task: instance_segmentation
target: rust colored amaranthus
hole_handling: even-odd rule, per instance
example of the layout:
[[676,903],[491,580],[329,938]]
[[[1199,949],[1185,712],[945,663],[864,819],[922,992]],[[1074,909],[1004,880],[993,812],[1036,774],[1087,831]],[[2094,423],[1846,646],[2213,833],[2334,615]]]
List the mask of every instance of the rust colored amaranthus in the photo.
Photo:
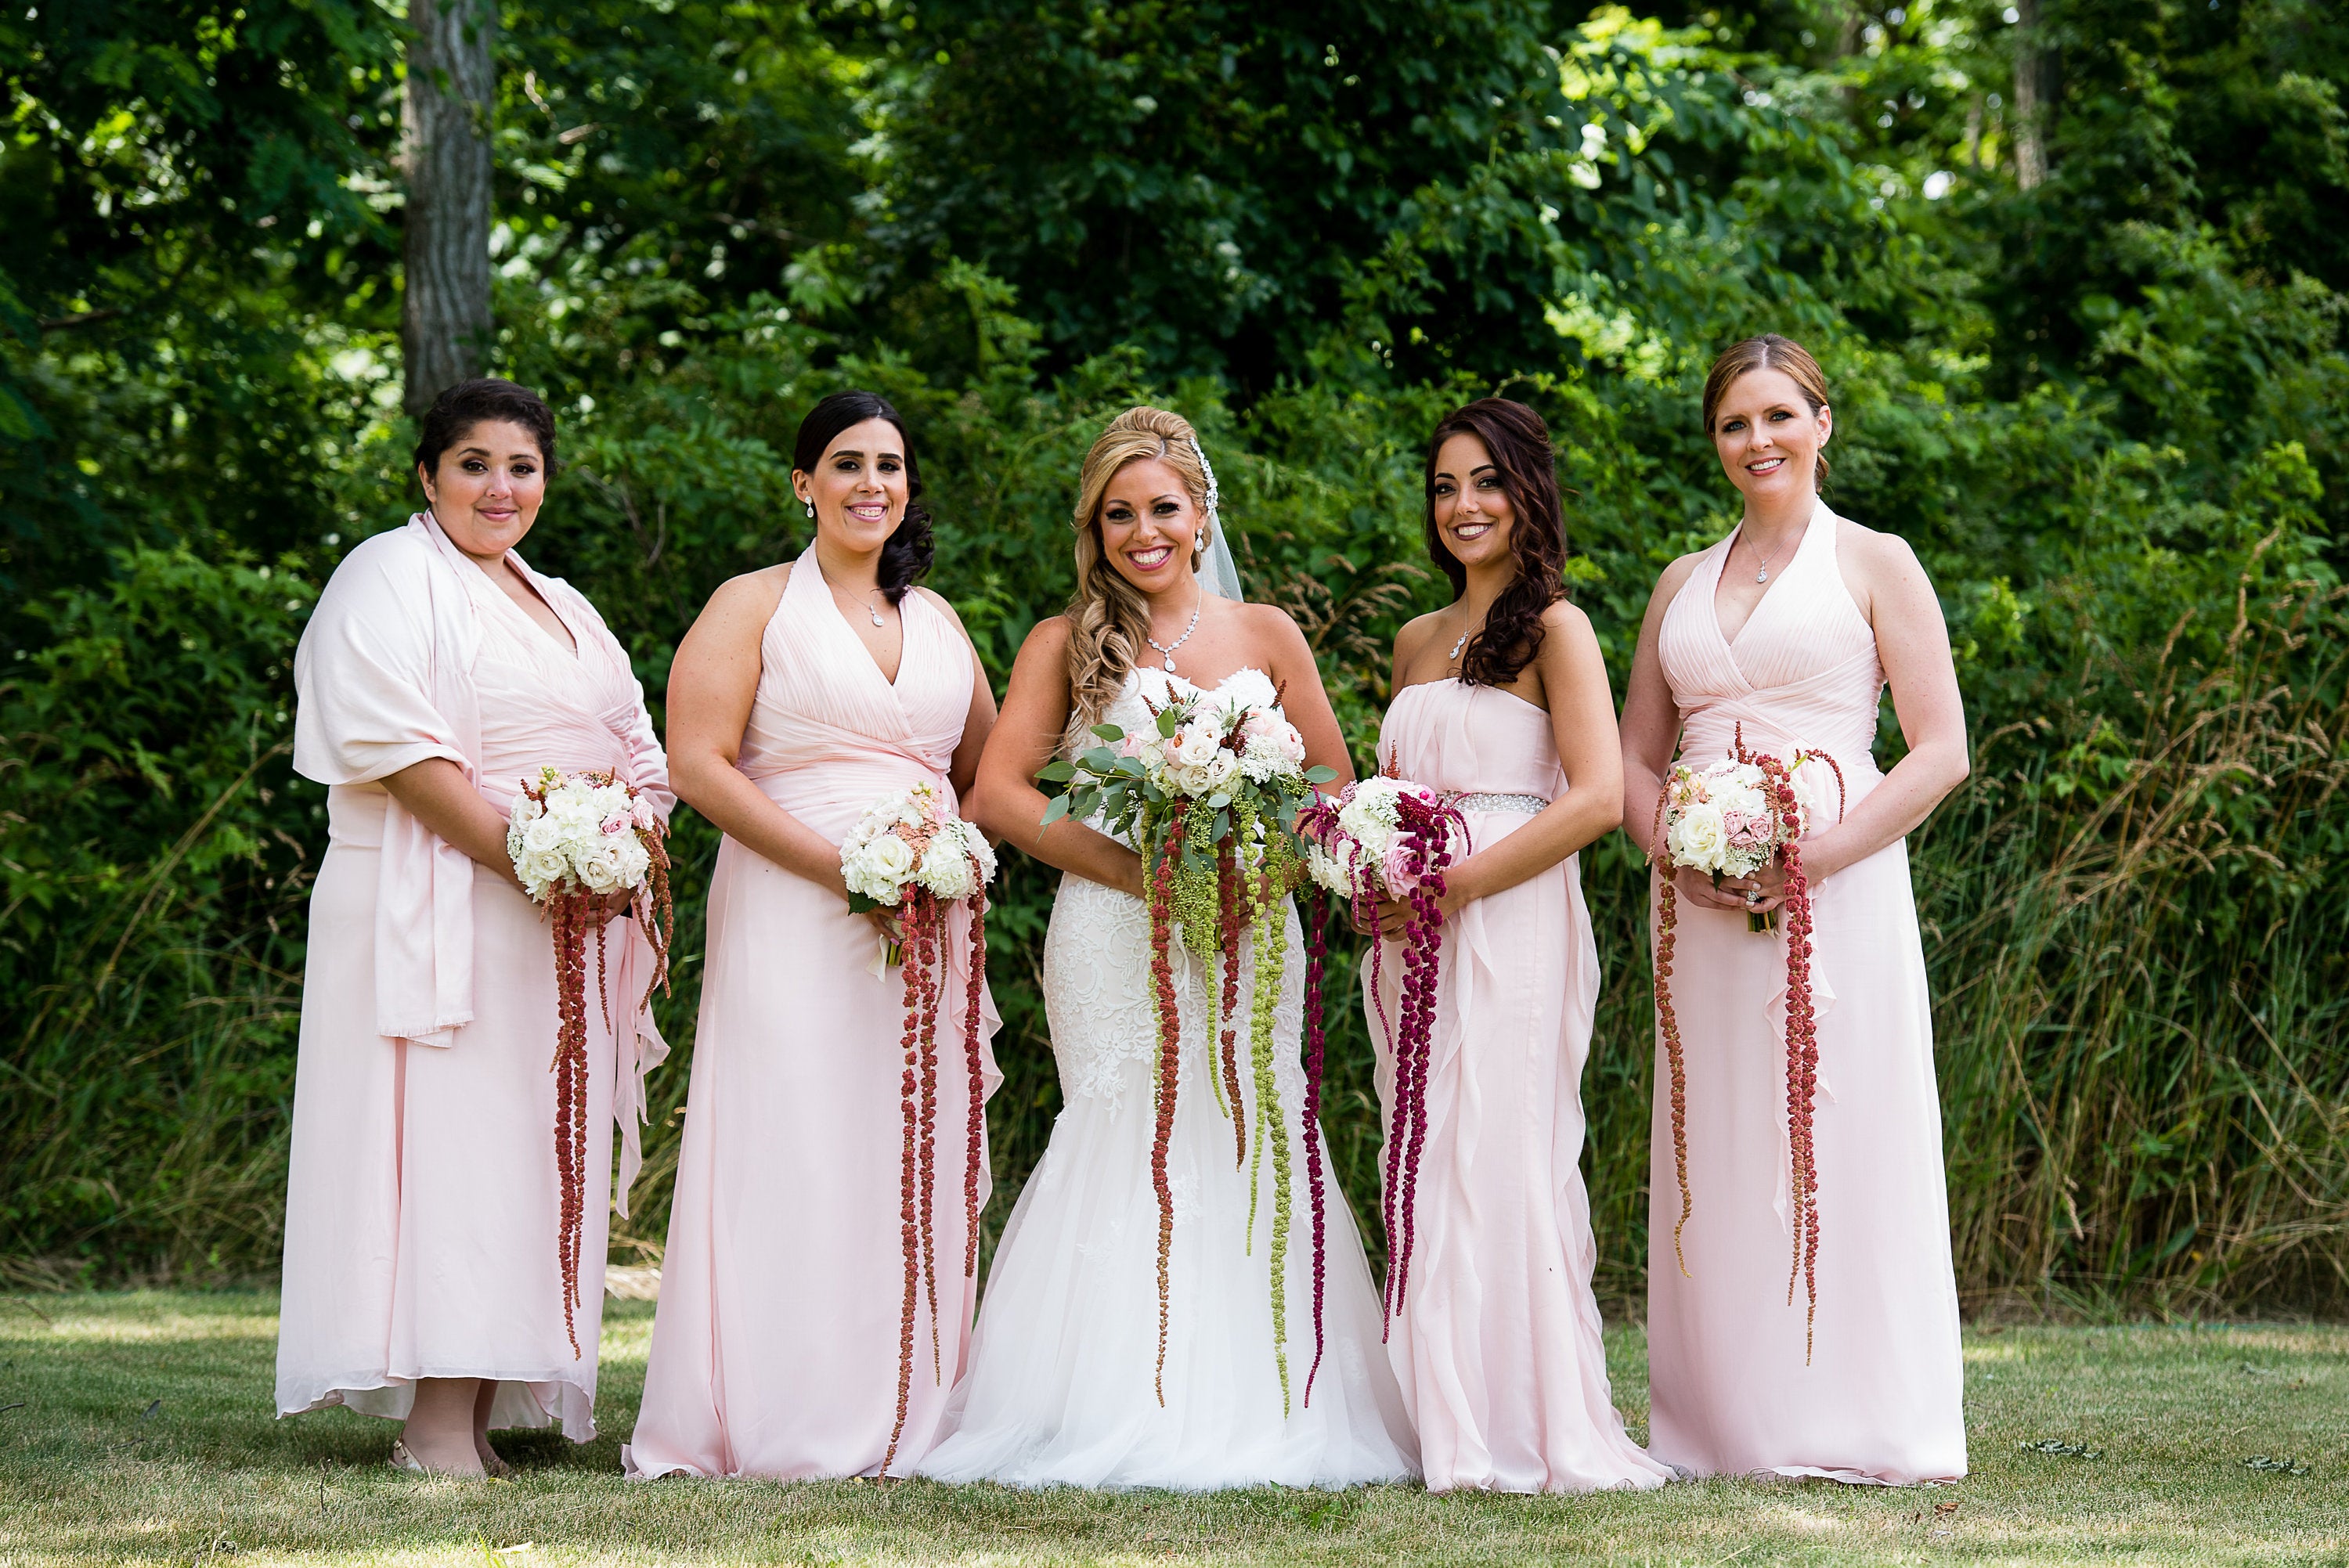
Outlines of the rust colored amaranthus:
[[[1817,1298],[1816,1264],[1820,1238],[1815,1119],[1818,1057],[1811,965],[1814,921],[1810,892],[1800,852],[1802,812],[1786,765],[1775,756],[1750,752],[1744,745],[1741,726],[1733,755],[1762,770],[1764,794],[1785,842],[1781,851],[1786,958],[1785,1100],[1789,1154],[1790,1217],[1793,1244],[1787,1300],[1791,1307],[1798,1286],[1806,1292],[1806,1361],[1813,1359]],[[1675,1254],[1684,1276],[1687,1273],[1680,1237],[1693,1207],[1686,1159],[1686,1109],[1682,1041],[1671,995],[1677,908],[1672,865],[1663,832],[1664,799],[1660,796],[1651,842],[1651,861],[1660,871],[1654,972],[1658,1026],[1668,1060],[1673,1144],[1682,1209],[1674,1232]],[[1832,756],[1812,753],[1829,765],[1843,792],[1843,774]]]
[[1314,1379],[1323,1357],[1326,1243],[1323,1171],[1319,1120],[1325,1055],[1322,991],[1326,951],[1327,900],[1319,888],[1309,890],[1304,911],[1309,943],[1304,999],[1306,1025],[1305,1088],[1301,1117],[1311,1209],[1315,1355],[1305,1382],[1303,1403],[1309,1409]]
[[[1178,801],[1174,805],[1169,851],[1161,858],[1150,882],[1148,907],[1151,928],[1153,1005],[1159,1038],[1152,1176],[1159,1213],[1157,1274],[1159,1316],[1154,1388],[1159,1406],[1164,1406],[1163,1377],[1170,1316],[1170,1267],[1174,1212],[1167,1161],[1175,1112],[1180,1064],[1180,1017],[1172,976],[1170,954],[1176,851],[1171,847],[1180,843],[1188,802]],[[1238,1121],[1237,1099],[1234,1101],[1234,1119]]]
[[[545,902],[552,927],[558,1006],[557,1042],[550,1070],[555,1078],[554,1150],[560,1201],[557,1248],[567,1337],[575,1357],[583,1354],[576,1333],[576,1316],[581,1302],[581,1258],[587,1208],[587,1115],[589,1083],[586,946],[592,931],[596,946],[595,984],[608,1034],[614,1031],[606,982],[605,923],[595,918],[599,896],[576,887],[549,893]],[[674,925],[668,860],[659,830],[638,830],[650,861],[647,874],[631,906],[652,947],[656,965],[644,996],[636,1000],[623,1022],[632,1029],[636,1012],[656,991],[668,992],[668,961]]]
[[[917,1325],[925,1299],[928,1307],[934,1381],[943,1381],[935,1224],[939,1057],[936,1037],[953,930],[952,905],[914,886],[899,905],[901,965],[905,1013],[901,1042],[901,1241],[905,1270],[901,1308],[897,1395],[892,1431],[880,1470],[886,1477],[908,1420]],[[976,1273],[979,1172],[983,1165],[984,1097],[980,1023],[986,958],[983,888],[969,898],[968,979],[961,1031],[967,1085],[964,1280]]]
[[1237,836],[1222,841],[1217,847],[1217,885],[1222,967],[1220,1003],[1221,1026],[1219,1055],[1222,1083],[1236,1139],[1236,1171],[1247,1163],[1247,1139],[1237,1063],[1237,1033],[1242,927],[1248,915],[1239,868]]
[[[1810,967],[1813,913],[1798,841],[1787,843],[1783,852],[1787,972],[1786,1018],[1786,1093],[1790,1158],[1791,1224],[1794,1244],[1787,1300],[1791,1306],[1798,1280],[1807,1292],[1806,1335],[1807,1365],[1814,1350],[1817,1295],[1816,1262],[1820,1232],[1814,1130],[1818,1054]],[[1799,823],[1801,813],[1785,769],[1775,758],[1759,758],[1775,811],[1785,820]]]

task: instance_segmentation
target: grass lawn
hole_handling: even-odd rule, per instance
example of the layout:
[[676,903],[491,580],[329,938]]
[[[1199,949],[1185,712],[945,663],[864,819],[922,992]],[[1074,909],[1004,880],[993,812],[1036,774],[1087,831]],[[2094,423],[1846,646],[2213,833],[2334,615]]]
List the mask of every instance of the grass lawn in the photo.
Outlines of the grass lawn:
[[[1702,1482],[1651,1494],[1552,1499],[1431,1495],[1405,1486],[1335,1494],[1263,1491],[1211,1496],[1018,1492],[914,1483],[623,1482],[616,1455],[637,1403],[652,1317],[649,1303],[607,1303],[599,1441],[576,1449],[546,1434],[507,1435],[500,1445],[521,1469],[513,1482],[455,1482],[401,1477],[384,1466],[392,1428],[338,1409],[281,1423],[269,1417],[275,1317],[269,1295],[144,1293],[9,1298],[0,1309],[0,1565],[67,1563],[1600,1563],[1636,1564],[1971,1563],[2349,1563],[2349,1328],[2332,1326],[2016,1327],[1970,1332],[1966,1352],[1973,1477],[1953,1487],[1903,1492],[1812,1483]],[[1641,1335],[1627,1329],[1609,1336],[1618,1402],[1643,1424],[1646,1380]],[[2026,1449],[2039,1443],[2079,1445],[2091,1454]]]

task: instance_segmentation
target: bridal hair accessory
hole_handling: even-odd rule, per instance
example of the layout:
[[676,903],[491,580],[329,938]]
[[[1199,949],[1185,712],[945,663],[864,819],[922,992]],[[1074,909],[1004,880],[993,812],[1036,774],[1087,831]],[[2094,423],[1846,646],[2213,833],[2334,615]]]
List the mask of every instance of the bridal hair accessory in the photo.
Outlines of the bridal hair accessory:
[[[1154,722],[1149,730],[1130,735],[1113,723],[1092,727],[1096,745],[1073,759],[1057,759],[1038,772],[1039,779],[1066,785],[1042,820],[1092,820],[1144,854],[1152,958],[1152,1000],[1158,1041],[1152,1177],[1158,1205],[1159,1345],[1154,1382],[1160,1404],[1169,1325],[1174,1198],[1167,1165],[1181,1069],[1182,1022],[1171,969],[1175,936],[1206,971],[1208,1079],[1219,1110],[1234,1124],[1236,1165],[1249,1171],[1248,1250],[1253,1251],[1259,1178],[1268,1143],[1272,1156],[1273,1204],[1268,1258],[1273,1343],[1286,1416],[1289,1407],[1285,1260],[1291,1216],[1291,1137],[1274,1074],[1274,1017],[1286,961],[1285,923],[1279,911],[1300,856],[1294,827],[1301,807],[1335,770],[1306,766],[1304,740],[1279,707],[1283,689],[1257,670],[1243,670],[1209,693],[1169,676],[1164,706],[1142,698]],[[1242,1013],[1238,969],[1252,935],[1253,986],[1246,1007],[1254,1104],[1244,1096],[1236,1041]],[[1310,1125],[1307,1126],[1309,1173],[1319,1183]],[[1307,1101],[1318,1103],[1318,1089],[1309,1080]],[[1322,1337],[1317,1294],[1316,1342]]]
[[[1702,769],[1678,763],[1660,796],[1650,844],[1650,861],[1660,872],[1654,975],[1658,1024],[1668,1062],[1673,1149],[1682,1206],[1674,1229],[1675,1256],[1683,1276],[1688,1275],[1681,1238],[1693,1205],[1687,1168],[1686,1104],[1682,1042],[1671,995],[1677,916],[1676,866],[1708,872],[1717,888],[1723,876],[1748,877],[1775,861],[1784,866],[1786,961],[1785,1062],[1793,1256],[1787,1300],[1791,1307],[1798,1282],[1807,1290],[1806,1364],[1810,1361],[1817,1299],[1816,1265],[1820,1233],[1814,1124],[1818,1060],[1811,963],[1814,923],[1809,885],[1801,861],[1800,841],[1827,803],[1826,782],[1832,777],[1838,821],[1848,800],[1839,764],[1824,751],[1796,751],[1791,765],[1772,755],[1748,752],[1739,725],[1732,755]],[[1759,934],[1775,929],[1778,917],[1752,909],[1759,898],[1747,893],[1749,930]]]
[[1207,530],[1212,531],[1219,525],[1219,485],[1214,470],[1195,433],[1191,438],[1195,456],[1200,465],[1206,485],[1205,510]]
[[655,989],[667,989],[674,917],[663,825],[648,801],[609,770],[568,775],[550,766],[521,783],[510,821],[506,847],[519,882],[552,919],[558,998],[558,1037],[551,1071],[556,1076],[554,1145],[561,1203],[557,1244],[567,1335],[575,1357],[582,1354],[576,1334],[586,1190],[588,1084],[585,947],[591,924],[595,934],[596,985],[607,1032],[612,1029],[605,923],[593,921],[594,906],[608,894],[627,890],[647,916],[640,923],[654,951],[655,969],[640,1007]]
[[885,1477],[901,1440],[908,1412],[918,1303],[926,1284],[935,1382],[942,1383],[935,1232],[938,1068],[936,1026],[947,968],[952,904],[966,901],[969,905],[966,993],[962,1031],[967,1084],[964,1280],[975,1279],[984,1114],[979,1006],[985,987],[985,886],[997,869],[994,852],[979,831],[951,811],[937,787],[926,780],[874,802],[843,843],[840,860],[854,913],[892,907],[899,912],[901,942],[883,944],[880,965],[900,965],[905,1001],[902,1071],[901,1233],[905,1268],[895,1422],[880,1471]]
[[1359,925],[1385,897],[1406,900],[1411,909],[1403,935],[1399,1019],[1386,1017],[1382,977],[1383,939],[1371,943],[1371,995],[1394,1062],[1393,1091],[1386,1148],[1381,1217],[1392,1250],[1383,1305],[1387,1328],[1405,1304],[1414,1240],[1416,1179],[1427,1127],[1426,1101],[1444,923],[1438,902],[1445,892],[1445,873],[1469,842],[1466,822],[1459,805],[1425,787],[1383,774],[1348,784],[1335,798],[1321,797],[1299,814],[1307,867],[1316,883],[1347,901]]

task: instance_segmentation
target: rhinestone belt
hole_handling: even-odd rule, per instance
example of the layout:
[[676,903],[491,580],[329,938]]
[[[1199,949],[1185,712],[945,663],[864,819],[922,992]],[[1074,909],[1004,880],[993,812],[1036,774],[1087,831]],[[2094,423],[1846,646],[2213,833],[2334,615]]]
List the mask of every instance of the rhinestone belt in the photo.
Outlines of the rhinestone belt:
[[1530,794],[1490,793],[1463,793],[1445,796],[1446,801],[1464,812],[1516,812],[1535,815],[1552,803],[1548,799]]

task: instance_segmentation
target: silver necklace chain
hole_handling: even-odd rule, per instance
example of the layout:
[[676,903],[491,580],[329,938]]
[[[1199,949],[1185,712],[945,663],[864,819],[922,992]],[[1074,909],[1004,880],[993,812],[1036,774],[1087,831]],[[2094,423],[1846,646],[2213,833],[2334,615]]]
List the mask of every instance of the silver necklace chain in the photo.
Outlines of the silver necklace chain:
[[1196,603],[1185,632],[1170,645],[1161,645],[1145,631],[1145,640],[1151,647],[1164,655],[1164,670],[1172,675],[1175,670],[1174,652],[1185,643],[1196,628],[1204,601],[1204,592],[1200,600]]
[[[1783,538],[1767,556],[1764,557],[1759,564],[1754,581],[1758,585],[1768,583],[1768,565],[1785,546],[1787,542]],[[1754,548],[1750,541],[1747,541],[1749,551]],[[1741,530],[1740,538],[1744,537]]]

